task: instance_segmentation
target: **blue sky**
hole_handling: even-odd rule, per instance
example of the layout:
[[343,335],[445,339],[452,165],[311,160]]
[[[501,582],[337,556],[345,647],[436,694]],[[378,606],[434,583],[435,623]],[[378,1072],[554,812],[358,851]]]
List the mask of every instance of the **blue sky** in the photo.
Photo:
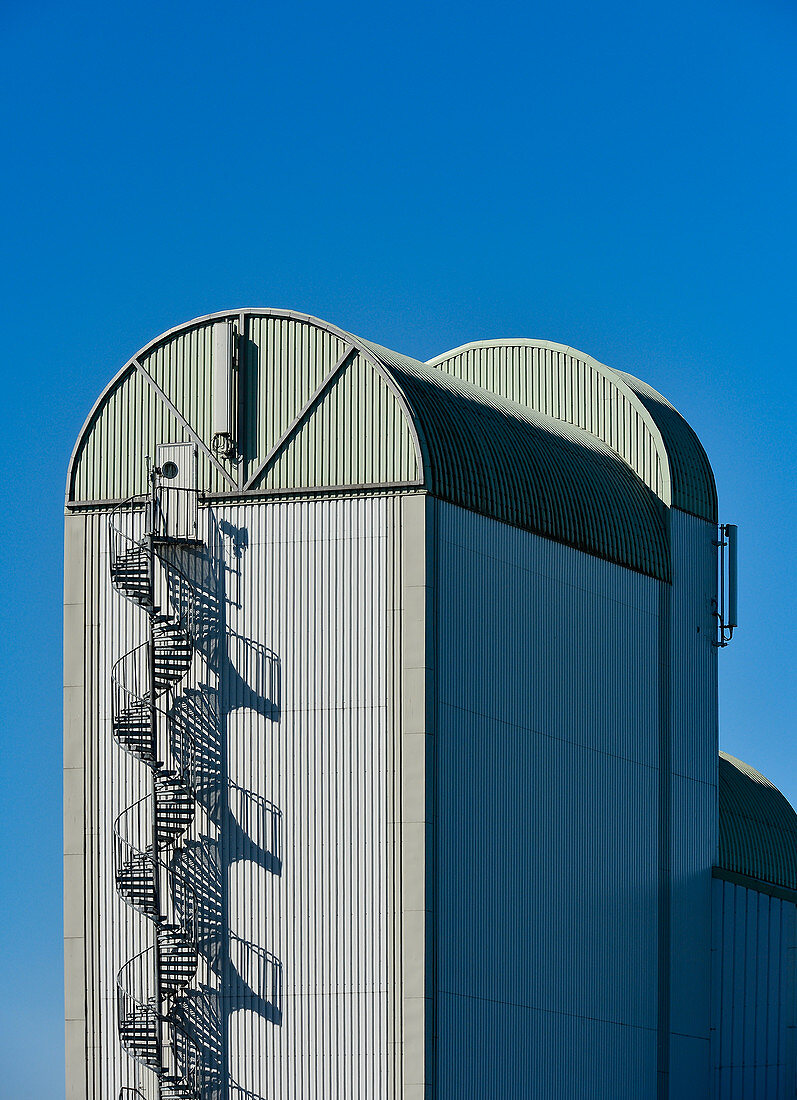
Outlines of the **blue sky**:
[[0,110],[4,167],[0,177],[5,412],[2,442],[6,500],[0,558],[5,599],[0,607],[4,725],[0,761],[0,1066],[3,1093],[19,1099],[62,1096],[60,609],[63,481],[73,441],[99,390],[136,349],[164,329],[199,314],[236,305],[273,305],[302,310],[422,359],[471,339],[523,335],[562,341],[640,376],[668,396],[696,428],[715,466],[723,519],[741,526],[740,630],[721,656],[721,745],[765,772],[797,804],[797,744],[795,738],[795,513],[793,427],[796,392],[794,347],[797,87],[794,59],[797,9],[785,0],[559,3],[509,2],[469,5],[411,0],[388,9],[362,3],[212,6],[205,4],[65,5],[35,1],[0,12]]

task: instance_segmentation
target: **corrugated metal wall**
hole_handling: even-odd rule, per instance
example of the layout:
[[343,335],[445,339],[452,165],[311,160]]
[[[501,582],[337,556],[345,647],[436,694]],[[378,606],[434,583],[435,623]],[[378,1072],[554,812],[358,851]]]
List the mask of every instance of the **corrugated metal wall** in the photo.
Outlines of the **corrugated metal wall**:
[[671,843],[669,859],[671,871],[670,900],[671,985],[670,990],[670,1096],[703,1095],[709,1088],[711,873],[717,850],[717,778],[718,766],[717,649],[712,643],[716,635],[716,621],[712,613],[712,599],[716,597],[716,528],[712,524],[673,509],[670,518],[673,582],[671,596],[669,693],[670,701],[670,801]]
[[794,1097],[797,1090],[797,907],[793,903],[714,878],[713,883],[714,918],[712,940],[713,979],[712,1034],[713,1094],[716,1100],[783,1100]]
[[[142,366],[205,444],[210,446],[212,441],[212,422],[213,388],[212,384],[213,324],[206,322],[191,326],[172,335],[139,360]],[[237,478],[236,464],[217,454],[217,459],[232,480],[232,485],[209,460],[204,451],[199,452],[199,484],[209,492],[230,491]],[[238,374],[232,371],[233,404],[235,403]],[[155,437],[155,443],[163,443],[167,440]],[[147,452],[155,457],[154,449]]]
[[[229,666],[223,689],[231,800],[223,861],[228,870],[229,928],[233,949],[228,1042],[231,1095],[294,1098],[307,1096],[390,1097],[400,1094],[399,858],[395,828],[398,812],[399,661],[401,652],[398,618],[398,500],[375,498],[218,509],[214,513],[223,536],[227,566]],[[267,860],[251,825],[264,806],[275,817],[280,849]],[[264,707],[256,684],[269,677],[280,686]]]
[[439,505],[438,571],[440,640],[438,657],[439,725],[437,751],[438,846],[438,1093],[440,1100],[470,1096],[633,1098],[656,1096],[658,875],[658,711],[659,583],[641,575],[447,505]]
[[290,318],[267,316],[249,316],[247,320],[244,407],[247,411],[246,420],[241,437],[245,459],[245,480],[249,479],[275,443],[290,425],[331,368],[344,352],[346,346],[341,338],[309,324]]
[[[290,316],[230,315],[239,331],[239,368],[233,372],[233,401],[239,458],[233,461],[217,454],[213,463],[204,449],[199,450],[199,486],[208,493],[229,493],[254,478],[252,487],[266,490],[414,482],[419,472],[412,431],[393,391],[362,355],[352,357],[263,475],[253,476],[349,346],[344,339],[313,323]],[[205,319],[168,334],[138,359],[144,373],[131,366],[106,394],[87,429],[75,456],[70,499],[77,502],[125,499],[146,489],[145,455],[155,456],[156,444],[190,442],[191,435],[147,379],[151,379],[205,445],[212,450],[212,386],[213,320]]]
[[357,355],[346,367],[322,398],[312,417],[308,418],[265,476],[256,482],[256,488],[275,489],[286,486],[298,487],[384,484],[388,482],[412,482],[418,478],[418,465],[409,425],[396,397],[382,377],[362,355]]
[[652,490],[669,501],[668,474],[654,438],[637,404],[589,357],[582,358],[573,350],[525,342],[497,341],[489,346],[475,345],[430,361],[435,367],[531,408],[580,427],[592,433],[621,455]]
[[[95,511],[86,516],[86,552],[85,647],[84,749],[85,759],[85,856],[86,1032],[88,1071],[87,1095],[94,1100],[117,1096],[120,1086],[134,1084],[135,1065],[121,1047],[117,1033],[116,980],[121,965],[154,942],[153,923],[124,904],[116,890],[114,880],[113,825],[120,812],[151,792],[148,769],[113,743],[110,728],[110,673],[115,660],[146,639],[146,615],[110,587],[107,542],[108,512]],[[193,856],[217,846],[218,824],[201,799],[193,825],[182,842],[181,871],[194,881]],[[203,988],[203,1012],[193,1011],[195,1032],[202,1043],[219,1041],[207,1031],[206,1021],[218,996],[220,973],[207,950],[201,959],[195,989]],[[199,696],[215,699],[217,692],[215,672],[198,652],[191,672],[176,693],[175,706],[184,707]],[[152,1075],[144,1073],[145,1096],[154,1096]],[[208,910],[203,914],[207,926]]]
[[[394,1097],[401,1090],[400,857],[400,499],[372,498],[231,506],[203,514],[208,554],[196,573],[203,595],[207,630],[190,675],[180,686],[175,704],[183,722],[192,723],[203,747],[197,816],[183,842],[178,865],[200,895],[201,959],[197,981],[181,1005],[184,1021],[205,1052],[209,1097]],[[108,717],[111,663],[144,638],[145,615],[111,589],[108,574],[106,512],[86,516],[85,665],[85,867],[88,1097],[105,1100],[134,1079],[133,1063],[120,1046],[116,1028],[115,983],[120,965],[153,941],[152,925],[119,900],[113,881],[112,824],[119,811],[149,792],[147,769],[113,745]]]

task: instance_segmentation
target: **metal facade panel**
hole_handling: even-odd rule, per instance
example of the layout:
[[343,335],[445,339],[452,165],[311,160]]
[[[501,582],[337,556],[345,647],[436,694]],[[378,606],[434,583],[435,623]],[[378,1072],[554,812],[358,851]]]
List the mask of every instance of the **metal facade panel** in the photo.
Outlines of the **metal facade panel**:
[[719,753],[719,868],[797,892],[797,814],[784,796],[759,772],[726,753]]
[[440,1097],[507,1095],[541,1097],[656,1095],[658,880],[658,584],[651,579],[448,505],[440,505],[437,579],[439,728],[437,733],[438,1083]]
[[615,372],[571,348],[542,341],[519,340],[474,343],[430,360],[430,365],[518,403],[579,427],[593,434],[619,453],[649,487],[660,496],[664,495],[666,470],[663,466],[658,444],[640,406],[618,381]]
[[[200,971],[180,1010],[186,1026],[202,1047],[210,1092],[229,1073],[229,1096],[399,1096],[401,1087],[400,874],[400,815],[401,601],[400,500],[388,496],[308,502],[237,505],[200,512],[206,548],[182,560],[201,595],[204,619],[193,667],[172,705],[202,735],[197,815],[182,845],[180,868],[200,896]],[[109,729],[109,673],[115,659],[143,640],[145,616],[110,587],[107,556],[107,511],[86,515],[84,658],[86,1033],[90,1100],[104,1100],[134,1082],[134,1067],[116,1035],[115,978],[121,965],[152,942],[152,924],[125,906],[114,888],[112,826],[118,813],[148,791],[147,770],[113,744]],[[145,1072],[142,1086],[146,1100],[154,1100],[154,1076]]]
[[670,517],[673,576],[670,598],[668,691],[670,712],[669,734],[670,904],[670,1051],[672,1096],[682,1095],[684,1089],[701,1087],[708,1090],[710,1002],[711,869],[715,859],[717,840],[717,772],[718,726],[716,629],[712,600],[716,598],[716,528],[712,524],[674,509]]
[[[191,325],[158,343],[150,353],[139,357],[140,364],[154,380],[206,445],[210,446],[213,438],[213,360],[214,354],[213,323]],[[200,484],[209,492],[227,491],[231,487],[210,462],[205,452],[200,450],[199,457]],[[235,481],[237,469],[232,462],[221,456],[216,457]],[[233,371],[233,390],[237,377]]]
[[343,336],[331,333],[316,325],[291,317],[249,315],[247,321],[244,376],[245,380],[243,442],[245,481],[253,474],[340,357],[346,346]]
[[797,1088],[797,972],[794,965],[797,954],[797,905],[723,880],[713,879],[712,988],[712,1056],[713,1094],[716,1100],[782,1100],[793,1097]]
[[189,438],[178,421],[157,398],[137,370],[131,369],[114,385],[83,435],[75,458],[73,499],[77,501],[118,500],[147,491],[145,455],[154,456],[156,444],[189,442]]
[[670,914],[670,1097],[706,1095],[709,1087],[711,990],[710,983],[711,911],[711,869],[716,831],[716,787],[675,774],[671,778]]
[[718,742],[718,648],[714,645],[717,621],[713,611],[717,597],[717,528],[712,524],[674,509],[670,514],[670,533],[673,575],[671,637],[671,687],[673,714],[672,741],[672,767],[674,772],[711,785],[716,791]]
[[406,418],[393,390],[362,356],[356,356],[320,399],[312,415],[307,418],[265,475],[255,485],[261,489],[308,488],[316,486],[373,485],[391,482],[414,482],[418,477],[418,466],[413,439]]
[[[113,825],[119,814],[150,792],[147,769],[113,743],[110,731],[110,675],[113,662],[145,639],[146,620],[140,611],[111,587],[108,562],[107,511],[95,511],[86,516],[86,529],[85,674],[84,723],[85,783],[83,813],[85,834],[86,1040],[88,1071],[87,1097],[96,1100],[117,1096],[121,1087],[136,1084],[136,1066],[121,1046],[117,1031],[116,986],[118,970],[142,950],[154,946],[153,923],[126,906],[115,889]],[[193,854],[213,842],[216,826],[209,808],[201,803],[185,842],[184,873],[188,871]],[[195,988],[203,988],[202,1009],[218,1000],[219,975],[209,952],[201,959]],[[182,707],[214,674],[200,653],[191,674],[174,703]],[[146,1100],[156,1097],[154,1075],[145,1073],[139,1085]],[[195,1028],[203,1043],[212,1043],[214,1037],[206,1022],[211,1010]],[[137,520],[140,525],[144,515],[138,512]]]
[[397,670],[401,652],[397,606],[398,511],[396,499],[370,498],[214,509],[228,567],[227,670],[221,686],[229,776],[229,825],[222,837],[232,955],[227,1044],[231,1094],[292,1098],[298,1096],[399,1096],[400,1072],[398,948],[400,859],[396,833],[399,734]]

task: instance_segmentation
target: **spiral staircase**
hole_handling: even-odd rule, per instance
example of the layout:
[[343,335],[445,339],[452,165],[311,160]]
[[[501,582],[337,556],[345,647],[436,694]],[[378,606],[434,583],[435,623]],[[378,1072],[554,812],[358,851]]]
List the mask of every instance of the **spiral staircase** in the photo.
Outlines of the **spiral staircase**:
[[[200,1100],[202,1089],[202,1057],[198,1046],[179,1023],[179,1000],[195,979],[198,963],[197,899],[192,886],[179,871],[179,850],[195,815],[195,754],[192,739],[183,729],[175,738],[170,710],[176,692],[192,666],[195,634],[194,611],[187,578],[180,574],[178,586],[169,586],[169,576],[177,570],[173,555],[164,555],[163,548],[198,543],[195,538],[171,537],[163,531],[156,470],[152,477],[152,496],[131,499],[115,510],[110,519],[110,574],[113,587],[147,616],[148,640],[124,654],[111,670],[111,721],[113,738],[121,749],[148,771],[149,793],[122,810],[114,824],[115,889],[126,904],[153,924],[153,943],[125,963],[116,975],[118,1030],[121,1043],[135,1064],[135,1087],[123,1086],[118,1100]],[[146,504],[146,534],[134,534],[141,523],[141,504]],[[169,593],[176,590],[182,595],[175,601]]]

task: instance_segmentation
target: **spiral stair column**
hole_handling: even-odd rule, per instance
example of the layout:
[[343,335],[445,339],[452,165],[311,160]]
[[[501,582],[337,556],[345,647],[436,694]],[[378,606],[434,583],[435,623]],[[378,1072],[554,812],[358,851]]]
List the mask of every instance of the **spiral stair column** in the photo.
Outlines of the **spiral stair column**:
[[124,597],[139,606],[148,616],[147,641],[124,654],[112,668],[112,733],[119,747],[151,771],[150,793],[120,812],[114,825],[117,890],[126,904],[146,916],[155,926],[154,944],[123,964],[117,977],[118,1024],[121,1043],[138,1067],[136,1087],[123,1086],[118,1100],[145,1097],[137,1086],[140,1066],[154,1074],[159,1100],[199,1100],[201,1092],[201,1056],[197,1046],[174,1019],[175,1001],[195,976],[198,960],[196,899],[192,887],[163,856],[166,849],[175,848],[194,817],[193,751],[186,762],[184,746],[176,769],[167,768],[159,750],[159,726],[169,727],[169,707],[161,704],[189,671],[194,653],[190,616],[179,608],[164,615],[155,603],[155,585],[158,496],[155,470],[147,506],[147,533],[136,539],[124,529],[123,515],[131,516],[133,505],[145,502],[137,497],[118,508],[110,521],[112,584]]

